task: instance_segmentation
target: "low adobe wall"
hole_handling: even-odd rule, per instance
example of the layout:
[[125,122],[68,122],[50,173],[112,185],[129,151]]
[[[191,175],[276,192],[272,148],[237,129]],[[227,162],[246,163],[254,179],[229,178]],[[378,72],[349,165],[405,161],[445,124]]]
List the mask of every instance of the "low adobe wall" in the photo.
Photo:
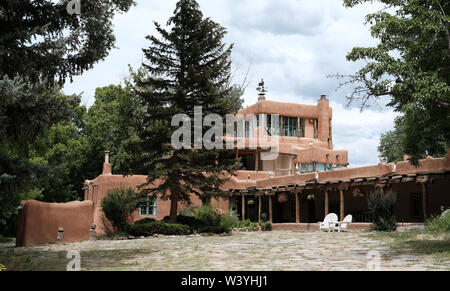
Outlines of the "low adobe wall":
[[55,203],[47,203],[34,200],[28,200],[21,203],[23,207],[19,213],[18,224],[18,229],[16,239],[16,247],[41,245],[43,244],[57,241],[58,230],[59,226],[64,228],[64,242],[74,242],[88,240],[90,236],[90,227],[93,221],[93,201],[85,201],[81,202],[77,201],[63,204]]
[[450,150],[444,158],[433,158],[429,157],[425,159],[420,161],[419,168],[417,168],[412,165],[407,161],[400,162],[396,163],[396,173],[400,175],[424,173],[431,172],[446,171],[450,170]]

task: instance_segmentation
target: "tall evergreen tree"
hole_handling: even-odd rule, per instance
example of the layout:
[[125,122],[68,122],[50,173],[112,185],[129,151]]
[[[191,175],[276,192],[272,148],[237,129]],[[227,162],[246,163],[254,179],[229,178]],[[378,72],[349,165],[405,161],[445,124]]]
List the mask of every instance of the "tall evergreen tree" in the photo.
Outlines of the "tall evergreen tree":
[[[136,87],[146,108],[146,113],[143,121],[144,129],[141,135],[143,157],[146,162],[142,163],[142,169],[148,173],[147,183],[142,185],[144,194],[156,195],[161,194],[164,199],[171,199],[170,220],[176,221],[178,202],[190,202],[190,194],[195,193],[207,204],[212,196],[221,194],[220,186],[229,179],[223,173],[232,173],[239,168],[239,161],[235,159],[230,151],[217,149],[209,150],[174,149],[171,144],[171,137],[176,128],[171,126],[172,117],[177,114],[185,114],[194,120],[194,106],[202,106],[202,117],[208,114],[217,114],[223,117],[229,113],[234,113],[236,106],[230,106],[230,100],[239,101],[233,93],[233,86],[230,86],[230,73],[232,44],[228,48],[222,41],[227,30],[208,18],[204,18],[197,2],[193,0],[179,0],[173,15],[166,24],[171,30],[164,29],[155,21],[155,26],[161,37],[147,36],[151,43],[150,47],[144,50],[147,61],[143,64],[147,77],[136,78]],[[192,130],[191,145],[193,149],[195,141]],[[203,126],[202,133],[209,129]]]

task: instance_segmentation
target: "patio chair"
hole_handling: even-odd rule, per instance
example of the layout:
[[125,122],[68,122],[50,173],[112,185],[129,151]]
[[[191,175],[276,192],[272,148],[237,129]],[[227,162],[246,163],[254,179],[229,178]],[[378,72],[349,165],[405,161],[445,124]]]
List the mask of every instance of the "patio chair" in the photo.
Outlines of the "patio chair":
[[328,231],[334,231],[334,229],[336,225],[338,222],[338,216],[335,214],[334,213],[330,213],[325,217],[323,222],[319,222],[319,228],[321,232],[323,230]]
[[348,230],[348,226],[351,224],[352,220],[352,215],[347,215],[342,222],[339,222],[337,227],[338,231],[339,232],[343,231],[347,231]]

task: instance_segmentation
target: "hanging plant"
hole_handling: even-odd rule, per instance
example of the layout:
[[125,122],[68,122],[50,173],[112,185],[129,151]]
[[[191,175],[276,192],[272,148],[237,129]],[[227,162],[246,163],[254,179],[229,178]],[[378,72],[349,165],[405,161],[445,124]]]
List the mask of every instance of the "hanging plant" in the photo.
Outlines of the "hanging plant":
[[364,197],[364,193],[358,188],[355,188],[353,191],[353,197],[357,198],[358,197]]
[[315,195],[313,194],[311,194],[307,196],[307,200],[315,200]]
[[284,203],[288,201],[288,197],[286,193],[282,193],[278,195],[278,202],[280,203]]
[[256,202],[252,199],[248,200],[247,204],[250,205],[254,205],[255,203]]

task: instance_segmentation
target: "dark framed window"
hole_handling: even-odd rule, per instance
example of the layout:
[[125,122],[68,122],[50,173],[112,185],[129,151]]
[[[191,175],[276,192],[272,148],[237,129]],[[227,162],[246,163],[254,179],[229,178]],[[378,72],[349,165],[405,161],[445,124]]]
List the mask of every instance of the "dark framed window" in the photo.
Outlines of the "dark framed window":
[[251,121],[247,120],[245,122],[245,137],[248,138],[251,136],[250,129],[250,122]]
[[273,115],[267,114],[267,128],[271,135],[272,136],[279,136],[280,134],[280,130],[281,124],[279,120],[280,120],[280,117],[278,116],[278,121],[279,127],[277,128],[275,128],[275,123],[273,117],[274,119],[277,115],[271,116]]
[[317,139],[318,137],[318,119],[314,119],[314,138]]
[[300,138],[304,138],[305,136],[305,120],[304,118],[300,118],[300,132],[299,134]]
[[297,137],[298,135],[298,118],[296,117],[284,117],[283,120],[283,132],[284,136]]

